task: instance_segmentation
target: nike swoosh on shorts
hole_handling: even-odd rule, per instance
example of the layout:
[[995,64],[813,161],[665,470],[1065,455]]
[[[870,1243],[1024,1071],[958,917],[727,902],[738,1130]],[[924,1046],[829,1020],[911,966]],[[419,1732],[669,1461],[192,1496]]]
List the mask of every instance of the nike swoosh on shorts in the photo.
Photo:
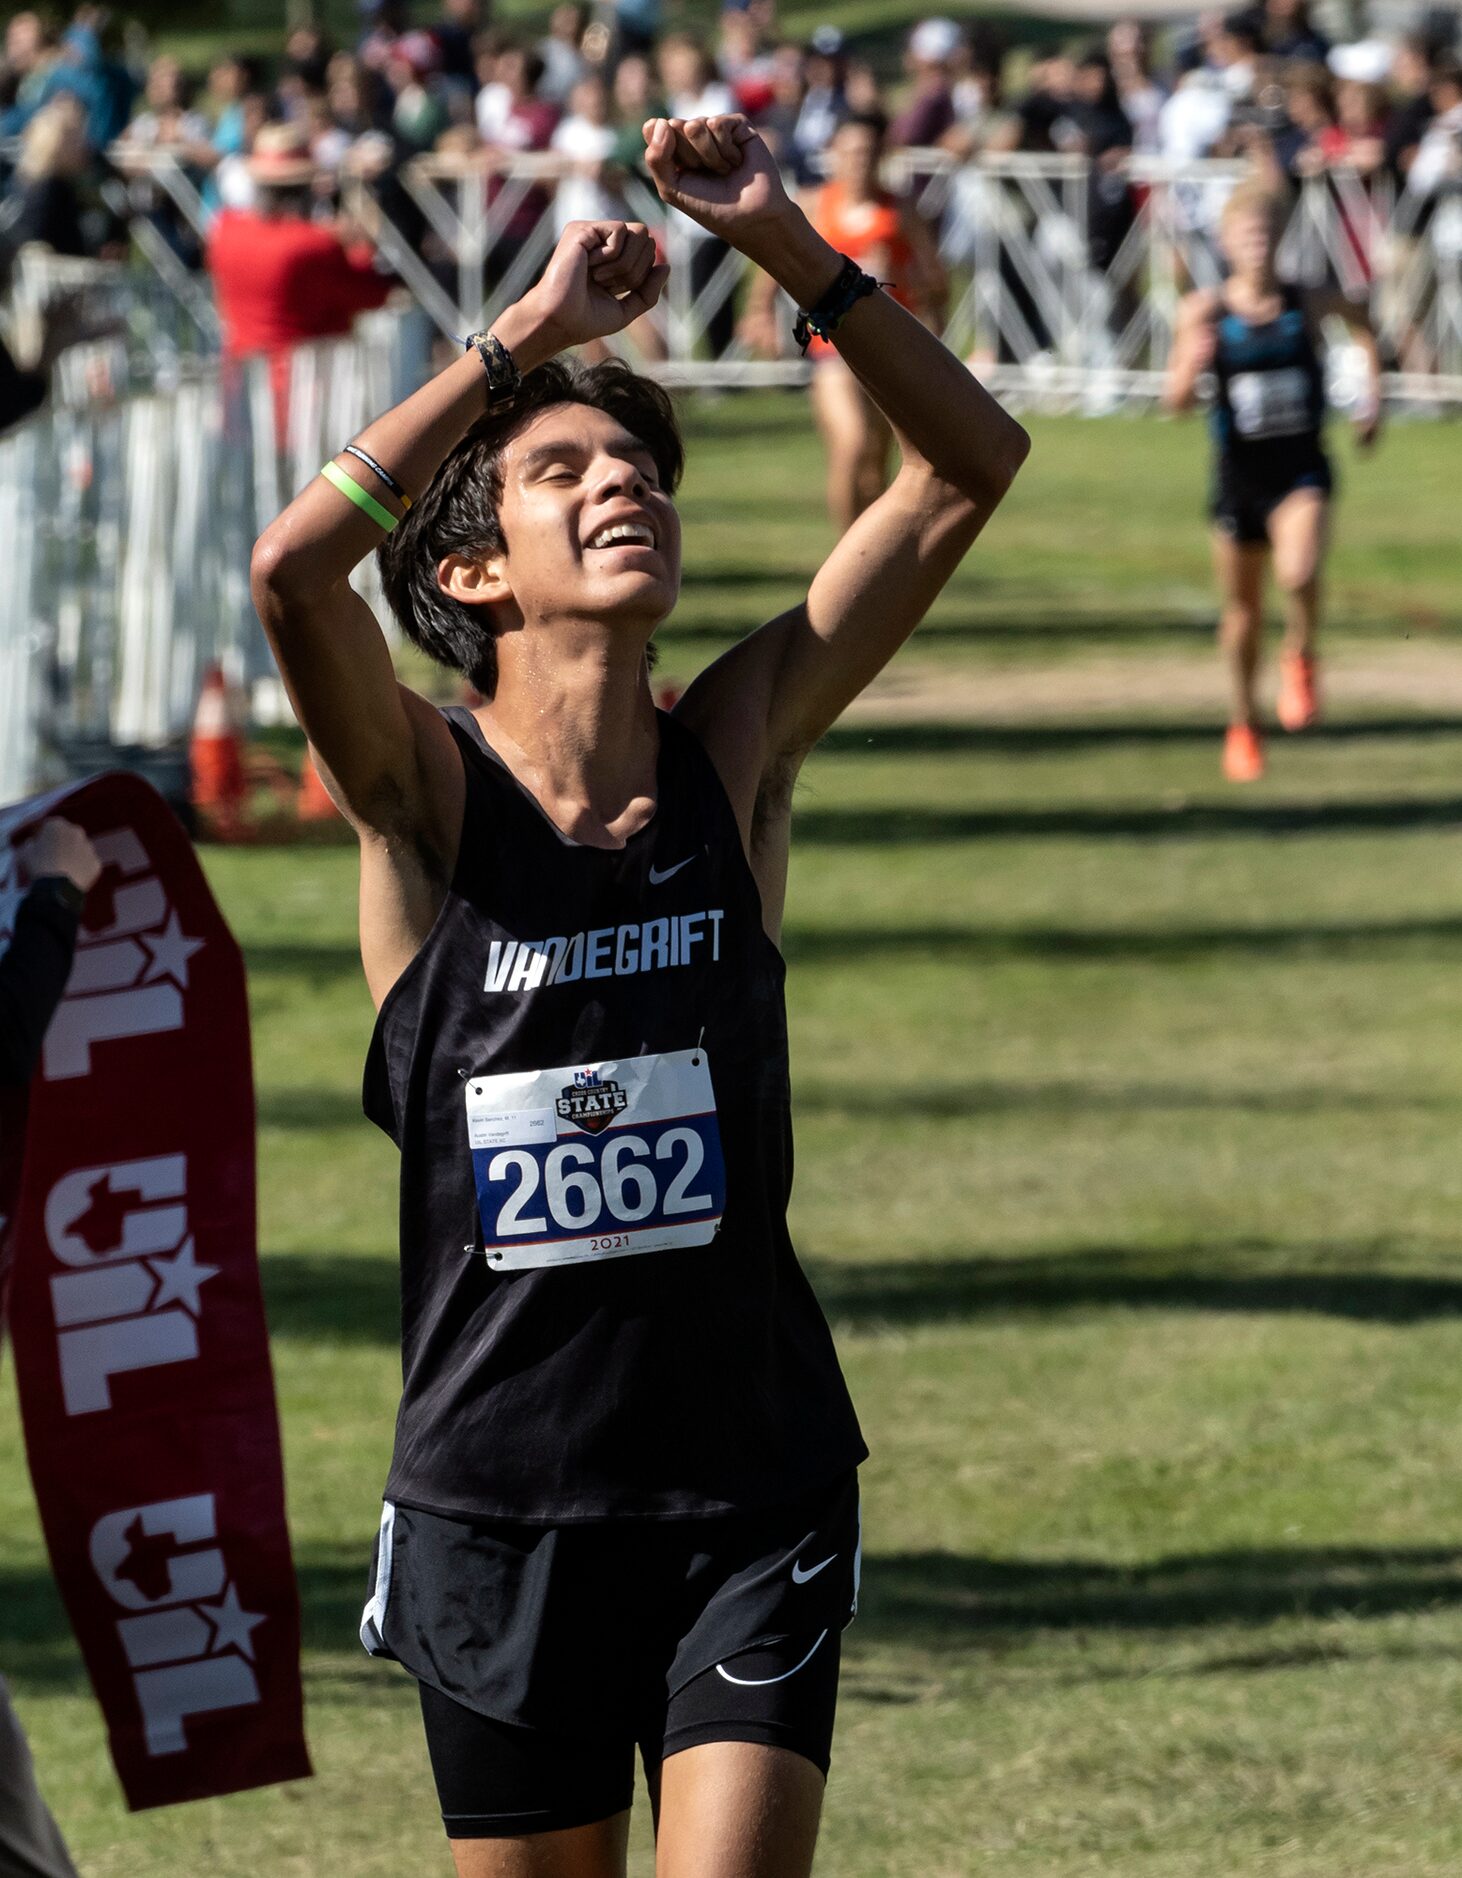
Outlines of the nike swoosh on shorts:
[[815,1566],[804,1571],[800,1566],[800,1561],[794,1562],[791,1573],[794,1583],[802,1584],[814,1577],[834,1561],[838,1554],[833,1554]]
[[734,1675],[722,1664],[716,1664],[718,1674],[727,1681],[742,1686],[768,1686],[788,1679],[802,1669],[809,1662],[829,1633],[825,1628],[803,1658],[793,1668],[773,1677],[765,1678],[747,1678]]

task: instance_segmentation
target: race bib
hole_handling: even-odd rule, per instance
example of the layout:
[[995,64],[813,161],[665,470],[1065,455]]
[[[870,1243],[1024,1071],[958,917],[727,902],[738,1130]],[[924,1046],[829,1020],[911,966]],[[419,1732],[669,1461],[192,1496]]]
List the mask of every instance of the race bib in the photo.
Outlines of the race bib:
[[1274,370],[1236,374],[1229,382],[1229,395],[1237,431],[1244,439],[1262,439],[1300,434],[1314,427],[1310,406],[1308,374],[1301,367],[1291,367]]
[[717,1230],[725,1205],[725,1170],[707,1055],[701,1048],[619,1061],[471,1078],[466,1085],[467,1124],[486,1257],[499,1270],[522,1270],[709,1244]]

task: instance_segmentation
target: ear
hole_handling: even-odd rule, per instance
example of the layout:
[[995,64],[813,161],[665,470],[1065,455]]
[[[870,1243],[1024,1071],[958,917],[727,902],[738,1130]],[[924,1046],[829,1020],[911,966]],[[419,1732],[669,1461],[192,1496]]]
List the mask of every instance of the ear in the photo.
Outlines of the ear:
[[439,588],[463,604],[497,604],[512,598],[512,590],[507,574],[506,557],[499,553],[481,561],[457,554],[447,555],[439,561],[436,572]]

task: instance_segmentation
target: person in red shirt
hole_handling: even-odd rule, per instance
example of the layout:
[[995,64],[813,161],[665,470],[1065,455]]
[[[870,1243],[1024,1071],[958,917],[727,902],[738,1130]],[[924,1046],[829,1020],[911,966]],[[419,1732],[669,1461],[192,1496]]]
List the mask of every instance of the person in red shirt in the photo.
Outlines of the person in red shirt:
[[348,334],[357,314],[384,304],[393,282],[374,268],[372,250],[364,244],[347,244],[335,227],[310,220],[307,212],[314,169],[303,134],[292,126],[270,123],[258,132],[248,166],[257,193],[253,208],[221,210],[209,230],[205,264],[214,284],[226,360],[262,353],[270,357],[281,418],[291,349],[299,343]]

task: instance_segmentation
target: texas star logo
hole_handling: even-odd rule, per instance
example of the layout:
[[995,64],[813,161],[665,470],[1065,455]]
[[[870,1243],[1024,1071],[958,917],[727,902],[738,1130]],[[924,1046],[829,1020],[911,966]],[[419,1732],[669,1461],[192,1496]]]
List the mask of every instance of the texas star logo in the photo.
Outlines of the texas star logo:
[[110,1513],[95,1522],[88,1545],[92,1564],[114,1607],[116,1634],[133,1681],[141,1713],[146,1752],[151,1757],[182,1753],[189,1747],[188,1720],[261,1703],[253,1635],[268,1614],[245,1609],[222,1544],[215,1494],[202,1493]]
[[[184,1029],[186,993],[190,987],[191,959],[206,943],[185,933],[140,839],[129,827],[97,833],[93,842],[105,870],[90,899],[90,923],[82,928],[63,999],[45,1036],[41,1073],[48,1082],[84,1077],[91,1071],[95,1050],[102,1044]],[[15,849],[0,841],[0,952],[12,928],[23,895]]]
[[608,1127],[627,1106],[628,1098],[622,1086],[612,1080],[604,1081],[597,1070],[584,1070],[574,1072],[573,1084],[564,1088],[555,1102],[558,1117],[589,1133],[597,1133]]
[[44,1205],[47,1246],[59,1267],[49,1281],[57,1331],[60,1378],[68,1417],[111,1409],[115,1380],[125,1373],[194,1360],[200,1356],[201,1287],[223,1269],[197,1258],[186,1155],[179,1153],[70,1170],[54,1183]]

